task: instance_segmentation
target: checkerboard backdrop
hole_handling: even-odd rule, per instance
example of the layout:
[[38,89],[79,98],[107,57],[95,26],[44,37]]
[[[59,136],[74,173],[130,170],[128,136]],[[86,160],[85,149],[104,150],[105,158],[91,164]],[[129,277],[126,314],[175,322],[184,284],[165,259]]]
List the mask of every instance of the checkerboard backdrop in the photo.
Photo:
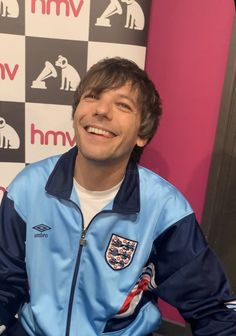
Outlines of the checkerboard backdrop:
[[0,201],[4,191],[12,179],[26,165],[51,155],[64,152],[75,144],[71,116],[71,105],[75,88],[90,66],[103,57],[122,56],[133,60],[144,69],[149,13],[152,0],[9,0],[1,0],[0,5]]

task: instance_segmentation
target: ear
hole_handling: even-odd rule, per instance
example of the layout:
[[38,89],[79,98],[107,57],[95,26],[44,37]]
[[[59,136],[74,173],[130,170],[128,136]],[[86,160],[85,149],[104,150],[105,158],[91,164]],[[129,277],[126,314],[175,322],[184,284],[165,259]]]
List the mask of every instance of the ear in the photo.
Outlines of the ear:
[[147,144],[148,140],[149,139],[144,139],[138,136],[136,141],[136,145],[139,147],[143,147]]

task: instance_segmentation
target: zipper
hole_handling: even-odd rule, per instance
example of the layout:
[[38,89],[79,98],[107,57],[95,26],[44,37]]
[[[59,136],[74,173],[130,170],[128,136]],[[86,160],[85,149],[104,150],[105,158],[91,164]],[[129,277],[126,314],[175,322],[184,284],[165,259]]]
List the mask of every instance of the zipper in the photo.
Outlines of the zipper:
[[86,229],[83,229],[81,234],[80,245],[81,246],[85,246],[87,242],[85,238],[86,238],[86,231],[87,233]]
[[81,256],[83,247],[86,245],[86,234],[87,230],[84,227],[84,220],[83,215],[78,205],[74,202],[70,200],[70,202],[74,204],[79,211],[81,215],[82,219],[82,231],[80,240],[78,253],[77,255],[75,267],[73,276],[71,288],[70,292],[70,296],[67,315],[66,329],[65,336],[69,336],[70,332],[71,320],[72,311],[73,307],[74,295],[76,285],[78,274],[80,263]]
[[[69,336],[70,333],[71,319],[73,305],[75,288],[76,285],[79,268],[81,255],[83,247],[86,245],[86,240],[85,238],[88,227],[90,224],[92,220],[90,222],[86,230],[84,227],[84,220],[82,212],[78,204],[70,199],[65,198],[61,198],[71,203],[77,208],[81,215],[82,221],[82,231],[80,241],[79,248],[77,256],[71,285],[69,302],[68,307],[65,336]],[[51,194],[54,196],[56,195]]]
[[96,214],[91,220],[86,229],[84,227],[84,222],[83,215],[80,208],[79,207],[76,203],[70,200],[70,202],[74,204],[76,206],[80,213],[82,218],[82,231],[80,240],[78,253],[77,255],[75,267],[72,282],[70,293],[70,297],[69,301],[67,317],[66,328],[65,336],[69,336],[70,332],[71,318],[73,306],[75,288],[76,286],[79,269],[81,256],[83,248],[87,243],[86,238],[86,234],[88,229],[95,217],[102,213],[107,212],[112,212],[112,210],[104,210]]
[[69,336],[70,332],[71,318],[73,306],[75,288],[76,286],[79,269],[81,256],[83,248],[87,243],[86,238],[86,234],[92,222],[96,217],[102,213],[116,213],[112,210],[103,210],[97,213],[91,220],[88,225],[86,229],[84,227],[84,222],[83,215],[78,205],[74,202],[70,200],[78,209],[81,214],[82,220],[82,231],[80,241],[79,248],[76,260],[76,263],[73,276],[71,288],[70,292],[70,296],[68,309],[67,318],[66,329],[65,336]]
[[77,280],[77,278],[79,267],[82,250],[83,249],[83,245],[80,245],[77,257],[76,264],[73,277],[70,294],[69,304],[68,309],[67,318],[66,331],[65,336],[69,336],[70,331],[71,319],[73,305],[74,297],[74,293]]

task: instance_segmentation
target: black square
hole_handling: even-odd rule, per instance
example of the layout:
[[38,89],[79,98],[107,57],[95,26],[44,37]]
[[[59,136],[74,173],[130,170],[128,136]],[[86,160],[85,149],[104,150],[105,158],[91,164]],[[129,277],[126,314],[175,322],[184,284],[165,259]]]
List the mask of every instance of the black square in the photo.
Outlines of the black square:
[[67,105],[71,105],[73,98],[74,92],[81,78],[85,75],[87,67],[87,55],[88,41],[59,40],[44,38],[30,37],[26,37],[26,102],[45,103]]

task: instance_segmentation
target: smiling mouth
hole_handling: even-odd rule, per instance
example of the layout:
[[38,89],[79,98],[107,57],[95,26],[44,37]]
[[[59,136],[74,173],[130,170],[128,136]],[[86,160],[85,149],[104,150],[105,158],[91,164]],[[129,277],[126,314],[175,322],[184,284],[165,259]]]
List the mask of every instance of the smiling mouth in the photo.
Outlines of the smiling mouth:
[[88,127],[85,127],[85,129],[88,133],[97,135],[102,136],[109,138],[112,138],[116,136],[115,134],[109,131],[105,130],[90,126],[86,126]]

